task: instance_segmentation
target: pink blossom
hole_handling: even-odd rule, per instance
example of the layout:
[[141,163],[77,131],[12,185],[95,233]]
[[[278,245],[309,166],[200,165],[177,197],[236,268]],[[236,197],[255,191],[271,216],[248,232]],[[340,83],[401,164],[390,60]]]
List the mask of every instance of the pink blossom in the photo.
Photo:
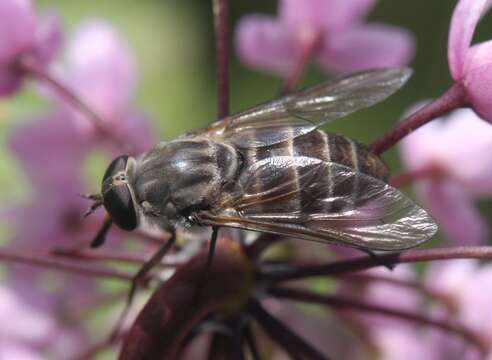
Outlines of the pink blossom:
[[21,297],[9,288],[2,286],[0,289],[0,316],[3,320],[0,325],[0,360],[14,359],[29,360],[42,359],[40,352],[41,346],[52,338],[56,329],[55,323],[48,315],[34,308],[30,305]]
[[474,198],[478,196],[486,196],[492,194],[492,161],[488,155],[492,150],[492,128],[478,117],[471,109],[461,109],[452,113],[446,118],[437,119],[412,133],[401,142],[401,155],[404,163],[410,172],[416,172],[429,169],[438,176],[430,176],[420,181],[417,187],[418,194],[425,208],[429,210],[435,218],[448,238],[455,244],[482,244],[487,235],[487,226],[473,205]]
[[64,193],[65,194],[69,191],[82,191],[81,176],[82,162],[91,150],[90,145],[83,137],[79,136],[75,124],[60,114],[55,114],[50,116],[46,116],[22,123],[13,130],[9,137],[9,148],[15,155],[24,169],[26,175],[34,189],[47,195],[53,194],[58,198],[57,194]]
[[[116,31],[108,24],[102,21],[97,20],[86,23],[77,30],[70,43],[68,51],[67,68],[63,75],[72,90],[104,121],[102,125],[109,129],[114,137],[131,145],[133,152],[137,153],[148,149],[153,143],[151,127],[147,118],[131,108],[131,103],[135,93],[137,76],[134,57],[128,46]],[[98,141],[97,132],[92,121],[75,108],[62,100],[60,106],[74,122],[82,136],[92,138]]]
[[45,67],[52,61],[61,43],[61,29],[57,17],[52,14],[44,17],[37,17],[30,0],[2,0],[0,3],[0,17],[2,20],[0,23],[0,96],[11,95],[21,87],[24,74],[15,67],[15,63],[23,56],[28,56],[35,60],[38,65]]
[[[412,289],[408,289],[381,281],[374,280],[370,282],[364,281],[347,281],[343,282],[340,291],[347,296],[353,296],[354,293],[361,293],[363,300],[389,309],[393,309],[418,312],[422,304],[421,296]],[[354,311],[346,311],[350,316],[374,331],[381,328],[396,330],[395,329],[403,326],[408,328],[410,323],[390,317],[367,313]],[[385,268],[379,268],[364,272],[363,274],[385,277],[396,279],[412,281],[416,281],[416,275],[413,268],[407,265],[400,265],[391,271]]]
[[[451,312],[436,304],[433,309],[434,314],[446,315],[455,321],[457,321],[471,329],[487,343],[492,345],[492,298],[490,292],[485,290],[492,286],[492,265],[480,265],[478,261],[467,259],[433,263],[429,268],[426,275],[426,284],[450,300],[453,305],[453,311]],[[492,347],[491,345],[487,357],[482,357],[476,349],[469,349],[463,354],[464,347],[462,342],[433,331],[430,335],[434,358],[439,359],[461,359],[472,360],[484,358],[492,360]]]
[[453,14],[449,33],[448,48],[448,58],[449,66],[453,79],[464,86],[468,100],[476,111],[487,121],[492,122],[492,98],[490,95],[492,91],[492,41],[483,42],[472,46],[471,44],[474,32],[480,18],[489,7],[488,0],[460,0],[457,5]]
[[303,50],[309,42],[316,41],[313,59],[329,72],[344,73],[370,68],[395,66],[407,63],[413,57],[414,47],[414,37],[405,29],[389,25],[376,23],[364,24],[363,19],[374,5],[376,0],[308,0],[304,1],[290,0],[282,0],[279,4],[279,18],[263,15],[252,15],[244,17],[239,23],[236,34],[237,50],[241,59],[251,66],[286,75],[294,70]]

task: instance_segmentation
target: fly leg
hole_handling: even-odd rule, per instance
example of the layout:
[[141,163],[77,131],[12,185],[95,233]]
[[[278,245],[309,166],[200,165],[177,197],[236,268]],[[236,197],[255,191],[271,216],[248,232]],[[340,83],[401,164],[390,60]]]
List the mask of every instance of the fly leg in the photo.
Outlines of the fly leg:
[[206,285],[207,277],[211,267],[215,251],[218,236],[219,228],[218,226],[212,226],[212,233],[209,245],[209,249],[205,266],[204,273],[203,271],[202,276],[196,295],[196,301],[198,302],[203,294],[204,288]]
[[389,270],[391,271],[394,269],[395,265],[392,263],[385,261],[384,259],[374,252],[368,249],[364,248],[357,248],[361,251],[365,253],[370,257],[378,264],[385,267]]
[[171,236],[166,243],[163,244],[152,256],[139,270],[133,277],[130,289],[124,309],[119,318],[111,334],[111,339],[116,338],[119,334],[130,309],[136,292],[138,287],[141,283],[146,277],[150,270],[159,263],[162,259],[169,251],[175,243],[176,237],[174,228],[171,232]]

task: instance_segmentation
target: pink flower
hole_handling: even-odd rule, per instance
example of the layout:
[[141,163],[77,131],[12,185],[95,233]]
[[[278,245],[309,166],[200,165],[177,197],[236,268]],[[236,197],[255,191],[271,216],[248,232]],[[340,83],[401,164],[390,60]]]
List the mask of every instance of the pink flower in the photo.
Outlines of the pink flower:
[[[345,281],[341,282],[340,291],[344,296],[351,297],[356,293],[363,301],[390,309],[418,312],[421,310],[422,300],[420,294],[411,289],[405,288],[382,281],[376,280],[365,281],[361,280]],[[356,321],[364,325],[368,332],[376,334],[381,329],[386,329],[395,332],[401,331],[399,328],[404,327],[409,333],[415,330],[414,324],[390,317],[381,315],[350,310],[344,310],[344,313]],[[406,265],[400,265],[391,271],[385,268],[374,269],[360,273],[363,275],[385,278],[391,278],[397,280],[416,281],[416,275],[413,267]],[[378,338],[377,341],[382,340]]]
[[[65,103],[58,103],[55,111],[48,115],[26,122],[14,129],[9,139],[10,148],[16,156],[32,186],[32,194],[27,202],[9,204],[8,218],[12,234],[8,248],[21,252],[28,251],[45,254],[57,247],[68,247],[90,242],[97,233],[103,221],[103,212],[99,211],[87,219],[82,216],[91,204],[78,195],[95,191],[88,188],[83,179],[84,162],[94,150],[101,150],[101,145],[112,145],[113,138],[102,138],[95,132],[91,122]],[[120,136],[127,136],[127,142],[138,152],[152,145],[150,124],[146,118],[130,109],[130,100],[133,95],[135,74],[132,61],[129,53],[109,26],[97,22],[80,33],[70,52],[73,68],[67,77],[71,86],[108,121],[111,131]],[[86,344],[88,336],[79,320],[71,322],[67,314],[67,304],[73,304],[73,299],[87,302],[99,294],[94,279],[58,273],[50,275],[59,286],[54,290],[42,285],[47,272],[24,266],[10,266],[8,275],[13,287],[35,307],[51,314],[57,325],[67,335],[48,345],[50,349],[58,349],[66,357]],[[112,230],[108,237],[109,245],[119,243],[122,234]],[[106,154],[109,160],[115,154]]]
[[460,0],[455,9],[452,17],[449,35],[448,46],[448,60],[451,73],[454,80],[464,86],[468,100],[476,111],[486,120],[492,123],[492,41],[488,41],[471,46],[473,35],[476,27],[480,18],[489,7],[488,0]]
[[389,25],[376,23],[364,24],[363,19],[375,3],[375,0],[282,0],[279,5],[279,18],[262,15],[252,15],[244,17],[239,23],[236,34],[237,50],[241,59],[251,66],[285,75],[293,71],[304,48],[309,43],[315,41],[314,60],[329,72],[345,73],[370,68],[394,66],[407,63],[413,57],[414,47],[414,37],[405,29]]
[[14,359],[27,360],[42,359],[40,351],[43,344],[49,341],[55,333],[56,327],[52,319],[46,314],[34,308],[30,305],[21,297],[9,288],[2,286],[0,289],[0,316],[3,320],[0,326],[0,360]]
[[403,161],[409,171],[414,172],[429,170],[431,174],[438,174],[422,179],[419,183],[417,189],[420,198],[425,208],[431,212],[449,239],[456,244],[482,244],[487,235],[487,226],[473,205],[474,197],[492,194],[492,160],[489,155],[492,150],[492,128],[478,117],[471,109],[461,109],[450,114],[447,118],[437,119],[414,132],[402,140],[400,149]]
[[[492,265],[480,265],[478,261],[474,261],[469,260],[457,260],[433,263],[428,270],[426,276],[427,286],[434,289],[447,298],[453,303],[454,310],[450,313],[441,306],[435,305],[433,311],[443,315],[448,314],[449,318],[459,322],[475,332],[489,345],[488,359],[492,359],[492,296],[488,290],[492,285]],[[476,349],[470,349],[465,356],[461,353],[464,345],[455,339],[445,338],[443,334],[439,334],[432,332],[431,337],[434,354],[433,358],[440,359],[466,359],[472,360],[481,358]]]
[[[131,109],[131,102],[134,97],[137,77],[134,58],[127,45],[115,30],[108,24],[102,21],[93,21],[84,25],[75,33],[68,50],[68,68],[63,76],[75,93],[98,114],[105,123],[103,124],[117,138],[131,145],[135,154],[148,149],[153,143],[152,131],[149,121],[141,114]],[[75,108],[62,101],[60,106],[74,122],[82,135],[99,141],[92,121]]]
[[[82,162],[91,150],[90,145],[84,138],[80,136],[74,123],[60,114],[56,114],[24,122],[15,128],[9,137],[9,145],[11,150],[17,158],[31,184],[35,190],[46,195],[55,195],[69,191],[82,191],[81,176]],[[72,196],[78,194],[74,192]]]
[[37,18],[30,0],[2,0],[0,3],[0,24],[0,96],[11,95],[20,88],[24,74],[15,67],[15,63],[23,56],[30,56],[36,61],[38,65],[45,67],[52,61],[61,43],[61,29],[57,17],[51,14],[42,18]]

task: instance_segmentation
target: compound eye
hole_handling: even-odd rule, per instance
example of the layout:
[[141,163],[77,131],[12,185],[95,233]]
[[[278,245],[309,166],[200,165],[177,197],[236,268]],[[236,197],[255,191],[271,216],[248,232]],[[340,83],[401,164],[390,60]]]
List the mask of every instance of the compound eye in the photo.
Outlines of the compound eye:
[[102,185],[103,204],[109,214],[116,225],[125,230],[131,231],[137,227],[137,215],[129,187],[128,183],[126,181],[126,175],[125,171],[129,156],[125,155],[118,157],[112,161],[105,173],[103,178]]
[[130,156],[124,155],[123,155],[116,158],[111,162],[106,171],[103,177],[103,184],[109,179],[110,179],[119,172],[125,171],[127,162],[129,157]]
[[121,229],[129,231],[134,230],[137,226],[137,216],[132,197],[127,184],[121,184],[110,188],[103,196],[103,204],[112,219]]

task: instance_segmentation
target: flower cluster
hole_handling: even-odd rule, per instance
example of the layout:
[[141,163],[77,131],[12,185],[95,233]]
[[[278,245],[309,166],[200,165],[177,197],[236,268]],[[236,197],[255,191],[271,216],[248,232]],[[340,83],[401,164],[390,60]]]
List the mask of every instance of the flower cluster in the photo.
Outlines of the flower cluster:
[[311,48],[310,58],[314,60],[329,72],[344,73],[378,67],[389,67],[405,64],[412,58],[414,50],[414,39],[410,32],[402,28],[378,23],[364,24],[364,18],[375,4],[375,0],[310,0],[301,2],[293,0],[280,0],[279,5],[279,13],[278,18],[262,15],[250,15],[242,18],[238,26],[236,36],[236,44],[239,55],[244,62],[252,66],[286,75],[292,72],[303,56],[307,48]]
[[[136,74],[133,55],[119,35],[110,25],[102,21],[91,21],[81,26],[67,41],[66,60],[55,57],[61,45],[62,31],[57,19],[52,15],[42,18],[37,16],[30,1],[15,1],[7,0],[0,3],[1,24],[0,35],[2,42],[0,69],[0,86],[2,95],[15,95],[25,77],[30,75],[42,81],[39,94],[53,105],[48,112],[23,121],[9,136],[9,147],[19,162],[32,188],[32,195],[27,202],[11,204],[7,214],[12,232],[9,248],[13,250],[36,252],[47,255],[56,248],[67,248],[86,244],[95,236],[103,220],[101,212],[85,220],[83,216],[89,204],[80,195],[89,192],[82,170],[85,162],[95,152],[101,152],[109,159],[123,151],[140,152],[152,145],[151,125],[145,115],[131,108],[136,82]],[[97,294],[95,282],[85,277],[53,275],[52,281],[59,283],[55,290],[46,284],[46,274],[29,268],[12,266],[9,270],[8,279],[9,288],[0,296],[2,301],[21,295],[26,305],[25,318],[32,322],[34,331],[38,321],[51,331],[38,330],[43,334],[33,338],[37,351],[48,350],[57,356],[68,356],[87,347],[88,335],[82,329],[76,315],[66,315],[74,298],[86,303]],[[25,351],[7,338],[2,339],[2,351],[12,350]],[[108,242],[115,242],[122,234],[112,233]],[[32,340],[20,329],[19,340]],[[93,117],[82,105],[86,104],[97,117]],[[56,61],[56,77],[50,65]],[[102,130],[112,128],[110,138]],[[0,358],[20,358],[5,355],[1,353]],[[35,312],[42,312],[45,319]]]

